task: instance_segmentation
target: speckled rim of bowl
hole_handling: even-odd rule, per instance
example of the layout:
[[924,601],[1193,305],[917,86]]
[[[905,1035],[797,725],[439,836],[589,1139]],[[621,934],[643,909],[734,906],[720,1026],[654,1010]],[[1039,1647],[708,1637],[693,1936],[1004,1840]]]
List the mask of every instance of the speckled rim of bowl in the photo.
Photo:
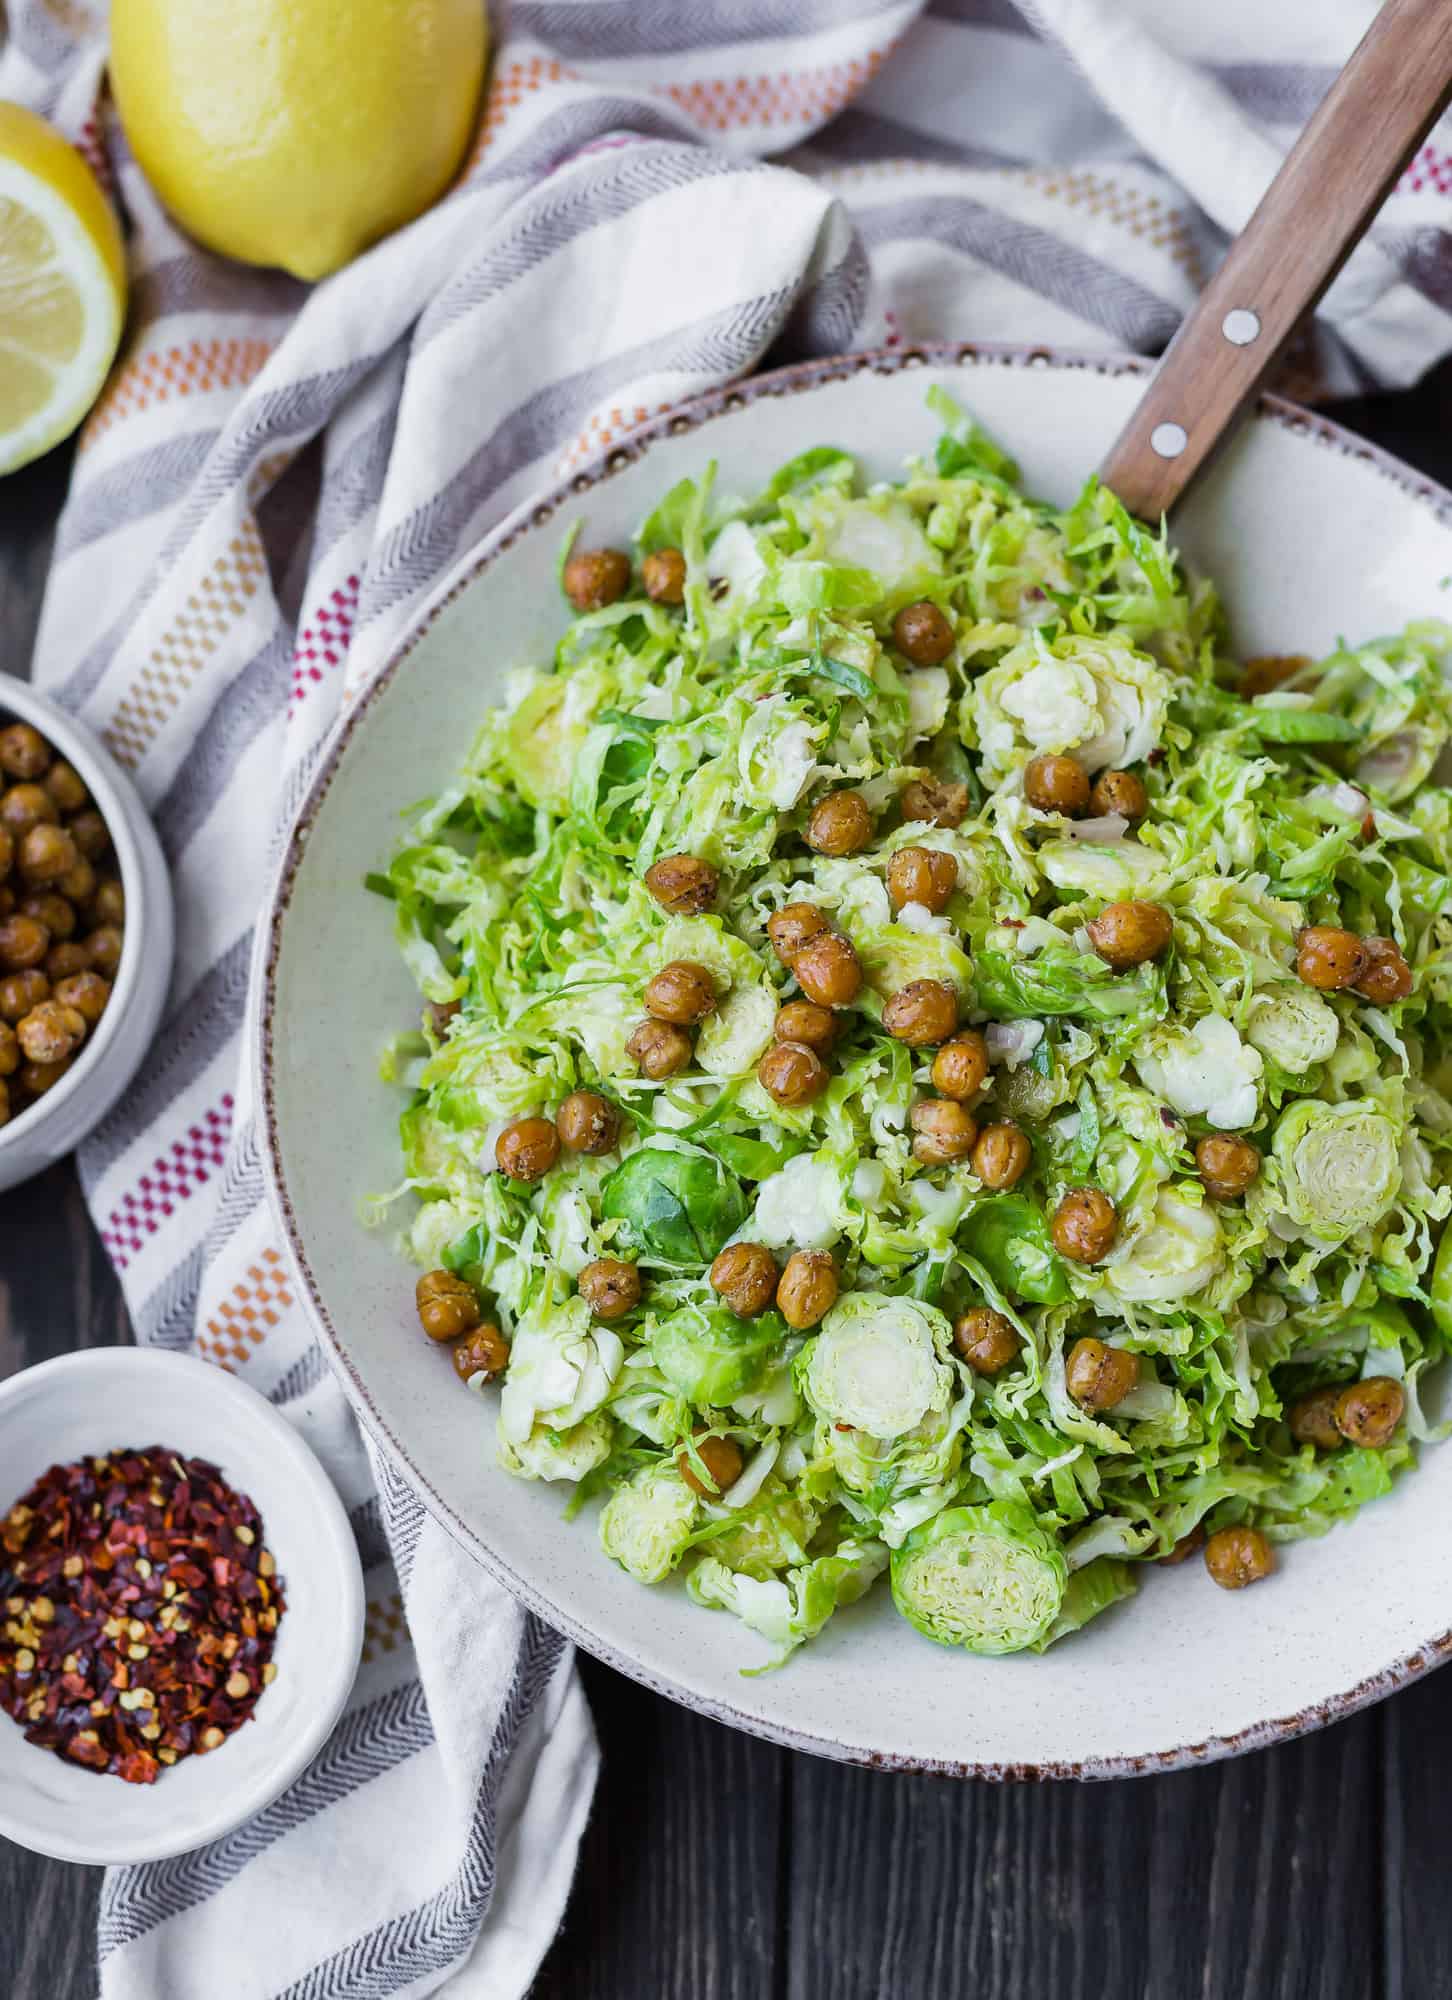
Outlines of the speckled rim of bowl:
[[[897,1771],[1004,1782],[1137,1776],[1192,1767],[1295,1738],[1347,1717],[1409,1684],[1452,1658],[1452,1629],[1448,1629],[1389,1666],[1323,1703],[1234,1732],[1155,1754],[1035,1763],[925,1759],[889,1754],[858,1755],[829,1738],[742,1714],[727,1703],[705,1699],[601,1640],[502,1561],[441,1495],[385,1423],[328,1313],[300,1235],[279,1157],[273,1055],[277,971],[282,925],[310,829],[324,802],[344,752],[378,694],[389,685],[444,610],[525,533],[547,527],[559,509],[646,455],[655,443],[729,416],[762,398],[795,395],[860,374],[891,375],[917,366],[1048,368],[1109,376],[1152,375],[1155,363],[1137,355],[1091,354],[1038,345],[922,341],[904,349],[880,349],[802,362],[713,390],[647,422],[547,494],[520,506],[450,571],[417,613],[392,655],[342,716],[326,742],[275,871],[258,934],[253,1052],[262,1097],[265,1174],[302,1296],[359,1419],[406,1476],[440,1524],[520,1602],[596,1658],[653,1691],[700,1713],[791,1750]],[[1262,392],[1250,413],[1368,465],[1445,525],[1452,523],[1452,492],[1323,416],[1271,392]]]
[[[53,1088],[0,1128],[0,1155],[22,1138],[40,1138],[44,1126],[59,1115],[79,1091],[94,1085],[141,986],[143,954],[165,954],[166,977],[159,983],[154,1018],[138,1041],[136,1062],[121,1068],[95,1095],[94,1110],[85,1123],[90,1131],[106,1116],[135,1073],[158,1024],[170,978],[173,943],[173,915],[169,897],[158,899],[149,890],[140,847],[143,837],[154,843],[162,880],[166,879],[165,863],[144,805],[86,728],[50,698],[17,677],[0,674],[0,718],[29,722],[79,772],[110,833],[127,903],[122,953],[110,999],[97,1029],[75,1061]],[[146,831],[138,834],[138,819]]]

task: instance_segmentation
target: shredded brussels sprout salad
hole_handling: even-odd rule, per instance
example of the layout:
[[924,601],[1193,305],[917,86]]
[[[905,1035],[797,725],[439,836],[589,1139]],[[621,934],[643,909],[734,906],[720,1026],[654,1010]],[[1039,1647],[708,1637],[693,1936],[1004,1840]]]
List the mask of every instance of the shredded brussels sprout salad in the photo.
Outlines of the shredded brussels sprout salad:
[[577,610],[548,664],[515,670],[453,784],[420,810],[376,889],[395,899],[398,942],[428,1006],[388,1052],[384,1074],[409,1093],[400,1126],[422,1321],[487,1405],[504,1468],[596,1499],[603,1552],[641,1584],[682,1574],[696,1603],[732,1612],[784,1658],[886,1572],[896,1609],[928,1639],[985,1655],[1047,1647],[1134,1590],[1138,1565],[1203,1551],[1214,1580],[1237,1588],[1274,1568],[1274,1545],[1320,1534],[1380,1493],[1441,1429],[1425,1406],[1425,1372],[1452,1338],[1452,1059],[1452,793],[1436,777],[1452,728],[1452,628],[1432,621],[1322,658],[1235,660],[1215,593],[1093,480],[1066,512],[1024,498],[1011,462],[937,389],[943,436],[897,483],[870,485],[845,450],[805,451],[748,498],[717,491],[710,467],[666,493],[627,551],[565,549],[560,581]]

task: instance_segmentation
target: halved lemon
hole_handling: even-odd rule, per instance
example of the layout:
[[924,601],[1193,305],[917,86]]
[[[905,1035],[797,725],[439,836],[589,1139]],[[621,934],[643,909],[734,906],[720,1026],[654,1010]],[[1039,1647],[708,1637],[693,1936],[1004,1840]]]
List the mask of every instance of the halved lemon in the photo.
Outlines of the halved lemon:
[[0,475],[42,454],[76,428],[96,399],[120,342],[125,310],[125,260],[119,226],[91,170],[72,146],[42,119],[19,105],[0,102]]

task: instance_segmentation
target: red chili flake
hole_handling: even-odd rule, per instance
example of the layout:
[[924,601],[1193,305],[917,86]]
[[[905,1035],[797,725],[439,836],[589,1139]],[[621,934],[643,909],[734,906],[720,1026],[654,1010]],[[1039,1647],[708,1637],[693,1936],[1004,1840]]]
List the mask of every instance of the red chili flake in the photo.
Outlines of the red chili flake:
[[87,1768],[148,1785],[183,1756],[216,1749],[249,1717],[277,1670],[270,1660],[286,1596],[253,1502],[228,1485],[215,1465],[154,1445],[53,1467],[0,1520],[0,1706],[24,1728],[28,1740]]

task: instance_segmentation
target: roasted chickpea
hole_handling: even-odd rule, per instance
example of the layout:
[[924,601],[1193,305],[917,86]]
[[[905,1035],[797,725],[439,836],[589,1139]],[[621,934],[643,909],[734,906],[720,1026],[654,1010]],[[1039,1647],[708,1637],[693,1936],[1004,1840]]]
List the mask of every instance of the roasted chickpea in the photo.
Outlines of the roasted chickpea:
[[597,1092],[575,1091],[564,1099],[556,1116],[556,1125],[562,1144],[570,1151],[587,1155],[600,1155],[613,1150],[619,1137],[620,1118],[615,1106]]
[[1327,1451],[1339,1448],[1344,1439],[1337,1426],[1335,1413],[1340,1391],[1335,1385],[1312,1391],[1293,1402],[1286,1411],[1286,1420],[1293,1438],[1299,1443],[1311,1443],[1318,1449]]
[[84,782],[73,766],[63,759],[57,758],[43,778],[43,786],[64,814],[77,812],[88,805],[90,796]]
[[497,1138],[495,1151],[498,1168],[509,1178],[527,1182],[539,1179],[556,1165],[560,1150],[559,1136],[552,1121],[539,1116],[529,1116],[512,1121]]
[[980,1134],[972,1152],[972,1169],[984,1186],[999,1191],[1011,1188],[1024,1176],[1032,1161],[1032,1146],[1025,1133],[1013,1122],[1000,1122],[987,1125]]
[[717,1001],[714,983],[709,969],[697,962],[678,960],[669,963],[653,976],[645,987],[644,1002],[648,1012],[657,1019],[683,1026],[696,1025],[717,1009]]
[[14,888],[9,882],[0,882],[0,918],[7,917],[16,909],[16,893]]
[[1203,1549],[1206,1537],[1203,1525],[1198,1523],[1188,1533],[1177,1540],[1167,1554],[1157,1559],[1159,1566],[1178,1566]]
[[1216,1584],[1225,1589],[1239,1589],[1263,1579],[1274,1570],[1275,1560],[1271,1545],[1262,1532],[1250,1526],[1234,1526],[1219,1530],[1209,1536],[1204,1545],[1204,1557],[1207,1570]]
[[1145,784],[1135,773],[1118,770],[1105,770],[1095,779],[1089,798],[1089,808],[1092,815],[1102,818],[1116,813],[1132,824],[1137,824],[1147,815],[1149,802]]
[[1033,758],[1024,770],[1024,794],[1029,804],[1037,809],[1070,817],[1081,816],[1089,805],[1091,789],[1089,778],[1081,766],[1071,757],[1061,754],[1047,754]]
[[595,1317],[606,1322],[622,1318],[638,1305],[641,1295],[641,1280],[638,1268],[634,1263],[612,1258],[600,1258],[586,1265],[579,1273],[577,1281],[579,1294],[587,1300]]
[[49,948],[51,937],[46,925],[36,917],[21,912],[0,921],[0,968],[7,972],[23,971],[41,964]]
[[67,1072],[71,1065],[70,1058],[53,1063],[26,1062],[17,1073],[17,1080],[22,1090],[31,1097],[41,1097]]
[[964,1105],[951,1099],[931,1098],[916,1103],[909,1114],[914,1136],[911,1148],[915,1159],[922,1165],[933,1166],[948,1164],[967,1158],[971,1153],[978,1134],[977,1122]]
[[1253,1143],[1241,1137],[1217,1134],[1200,1138],[1195,1145],[1196,1166],[1207,1192],[1217,1201],[1230,1201],[1244,1194],[1259,1175],[1262,1157]]
[[69,834],[61,827],[46,823],[37,823],[21,836],[16,853],[16,867],[22,878],[31,885],[53,883],[68,873],[81,858]]
[[[77,851],[74,863],[64,874],[55,879],[53,886],[56,891],[75,905],[89,905],[88,914],[92,924],[99,920],[93,899],[97,887],[95,871],[91,862]],[[122,922],[125,918],[119,917],[108,921]]]
[[650,552],[644,557],[641,567],[642,580],[647,595],[652,601],[670,606],[677,606],[683,603],[687,576],[687,567],[683,553],[678,548],[666,548]]
[[910,903],[919,904],[935,914],[945,909],[957,885],[959,872],[956,857],[943,851],[913,846],[900,849],[890,859],[887,874],[887,888],[893,906],[900,910]]
[[1400,1382],[1391,1377],[1371,1377],[1348,1385],[1338,1394],[1334,1407],[1334,1422],[1339,1433],[1351,1443],[1365,1448],[1378,1449],[1390,1443],[1404,1412],[1405,1396]]
[[931,1079],[939,1095],[966,1102],[976,1095],[988,1078],[990,1066],[985,1036],[978,1029],[967,1029],[956,1034],[937,1051],[932,1062]]
[[831,1010],[812,1001],[799,1000],[788,1002],[779,1009],[774,1026],[774,1037],[778,1042],[800,1044],[824,1059],[830,1052],[836,1039],[837,1021]]
[[123,934],[117,927],[107,925],[93,930],[85,940],[92,969],[108,979],[114,979],[121,960],[123,948]]
[[719,886],[719,872],[708,862],[687,854],[676,854],[657,861],[647,870],[644,880],[651,894],[662,907],[673,915],[698,915],[710,910],[715,902]]
[[572,554],[565,563],[562,580],[565,594],[579,612],[597,611],[614,603],[624,594],[630,583],[631,567],[628,556],[620,550],[606,548],[585,550]]
[[796,1330],[804,1330],[818,1324],[837,1300],[839,1285],[837,1269],[831,1253],[825,1250],[799,1251],[790,1255],[777,1288],[776,1303],[786,1322]]
[[1086,928],[1095,952],[1116,970],[1127,970],[1161,956],[1173,938],[1173,923],[1169,912],[1159,905],[1138,899],[1108,904],[1098,917],[1089,921]]
[[953,625],[943,611],[929,600],[920,600],[902,608],[893,619],[892,636],[894,645],[913,665],[923,667],[940,665],[952,649],[954,641]]
[[19,783],[9,788],[0,798],[0,823],[6,827],[18,843],[31,828],[40,824],[58,824],[60,817],[59,807],[40,785],[32,783]]
[[[735,1484],[745,1466],[741,1448],[730,1438],[698,1434],[694,1438],[694,1460],[690,1449],[682,1448],[675,1463],[684,1482],[703,1499],[715,1499]],[[704,1467],[704,1479],[695,1459]]]
[[636,1062],[644,1075],[652,1080],[662,1080],[677,1074],[689,1066],[693,1055],[693,1046],[689,1037],[683,1029],[673,1024],[648,1018],[639,1024],[627,1042],[627,1051]]
[[125,898],[123,885],[118,878],[108,877],[96,883],[93,876],[91,902],[89,913],[92,923],[99,925],[123,926],[125,921]]
[[813,850],[825,856],[842,857],[858,853],[870,843],[874,830],[873,818],[860,793],[848,790],[834,793],[818,801],[810,812],[803,838]]
[[462,1010],[462,1002],[456,999],[448,1002],[429,1002],[424,1010],[427,1021],[435,1036],[442,1042],[446,1038],[451,1024]]
[[22,1017],[16,1028],[16,1034],[25,1057],[32,1062],[48,1064],[64,1061],[79,1048],[87,1033],[87,1023],[78,1010],[51,997]]
[[[108,982],[92,971],[82,970],[60,978],[52,986],[53,999],[79,1012],[89,1026],[94,1026],[100,1019],[109,1001],[112,989]],[[55,952],[51,953],[47,961],[48,966]]]
[[771,1305],[776,1293],[780,1275],[775,1258],[767,1247],[758,1243],[739,1242],[729,1246],[718,1255],[710,1267],[709,1280],[712,1287],[724,1300],[733,1313],[742,1318],[756,1317]]
[[13,1024],[49,997],[50,987],[45,974],[36,967],[12,973],[0,979],[0,1018]]
[[62,941],[70,938],[75,930],[77,919],[74,907],[64,894],[46,891],[32,891],[24,896],[18,906],[19,913],[44,925],[53,941]]
[[806,1045],[775,1040],[758,1061],[756,1076],[762,1086],[777,1103],[789,1107],[800,1107],[814,1101],[829,1084],[830,1073],[817,1054]]
[[0,729],[0,770],[10,777],[20,780],[33,780],[41,777],[51,763],[52,751],[44,738],[31,725],[16,721]]
[[955,990],[945,982],[925,979],[912,981],[889,998],[883,1009],[882,1024],[889,1034],[911,1047],[924,1047],[945,1042],[953,1036],[958,1026],[958,1002]]
[[8,876],[12,870],[14,859],[14,838],[9,829],[0,824],[0,879]]
[[94,861],[104,854],[110,843],[110,837],[103,818],[94,808],[85,808],[66,821],[67,828],[81,854]]
[[778,957],[785,966],[791,969],[798,953],[809,941],[829,930],[827,919],[818,906],[808,902],[793,902],[774,912],[767,922],[767,935]]
[[956,781],[945,781],[930,777],[911,781],[902,791],[900,803],[903,820],[911,822],[927,822],[946,829],[956,829],[966,817],[971,800],[967,784]]
[[453,1345],[452,1361],[455,1372],[465,1384],[480,1376],[487,1381],[496,1378],[507,1366],[510,1347],[497,1324],[484,1322]]
[[1367,956],[1362,939],[1352,931],[1332,926],[1312,926],[1300,931],[1297,943],[1297,974],[1302,981],[1321,991],[1335,991],[1354,985],[1366,966]]
[[797,952],[792,969],[802,992],[811,1000],[824,1007],[842,1007],[850,1004],[860,991],[862,980],[861,965],[854,948],[848,939],[835,932],[823,932],[812,939]]
[[988,1307],[976,1307],[962,1314],[954,1321],[953,1338],[957,1350],[976,1375],[994,1377],[1012,1363],[1020,1354],[1021,1344],[1018,1332],[1006,1315]]
[[1083,1408],[1098,1410],[1114,1408],[1137,1385],[1139,1370],[1138,1358],[1126,1350],[1108,1345],[1090,1336],[1075,1341],[1066,1358],[1066,1386],[1071,1397]]
[[461,1277],[444,1269],[436,1269],[419,1276],[415,1294],[418,1317],[425,1333],[433,1340],[441,1343],[455,1341],[481,1323],[481,1313],[477,1297],[472,1287]]
[[0,1078],[0,1126],[8,1123],[12,1113],[9,1086],[2,1076]]
[[80,940],[73,939],[51,946],[43,962],[43,970],[54,987],[58,982],[87,971],[90,966],[90,955],[87,945]]
[[8,1022],[0,1021],[0,1077],[6,1077],[14,1073],[20,1062],[19,1046],[15,1031]]
[[1060,1200],[1052,1221],[1051,1237],[1060,1254],[1076,1262],[1091,1264],[1103,1258],[1113,1246],[1118,1232],[1118,1216],[1114,1203],[1099,1189],[1090,1187],[1070,1188]]
[[1390,1006],[1408,997],[1413,988],[1413,974],[1399,946],[1391,939],[1374,935],[1361,939],[1365,964],[1353,983],[1355,992],[1378,1007]]
[[1246,661],[1238,691],[1241,698],[1248,701],[1279,687],[1312,663],[1308,655],[1288,656],[1258,656]]

